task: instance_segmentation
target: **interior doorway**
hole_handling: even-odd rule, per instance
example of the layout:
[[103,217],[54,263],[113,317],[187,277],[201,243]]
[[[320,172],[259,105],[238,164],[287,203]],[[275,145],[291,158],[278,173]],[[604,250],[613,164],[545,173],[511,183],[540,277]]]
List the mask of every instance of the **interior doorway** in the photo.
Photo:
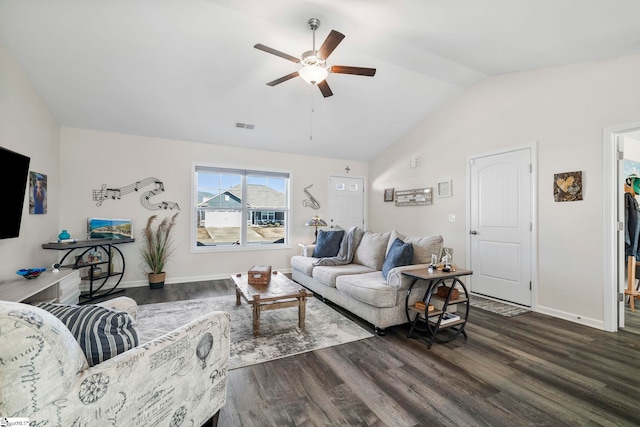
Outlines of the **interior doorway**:
[[626,302],[622,295],[627,285],[625,271],[626,258],[625,253],[625,231],[624,196],[624,158],[625,144],[634,144],[630,138],[640,139],[640,122],[606,128],[603,131],[603,186],[605,250],[603,299],[604,317],[604,331],[616,331],[620,328],[625,327],[625,318]]
[[[623,209],[622,214],[619,212],[618,217],[624,220],[629,216],[629,207],[626,202],[627,192],[633,196],[638,204],[640,201],[640,191],[638,191],[637,184],[629,186],[625,185],[625,181],[632,176],[636,176],[640,177],[640,131],[634,131],[617,135],[618,148],[623,154],[622,164],[618,164],[618,195],[626,201],[619,205],[619,209]],[[627,330],[635,331],[640,333],[640,304],[635,311],[631,311],[627,298],[625,297],[624,306],[620,311],[620,316],[619,326]],[[627,245],[633,246],[638,244],[638,239],[637,230],[631,231],[627,223],[625,223],[625,228],[623,252],[618,256],[623,258],[623,262],[628,267],[628,254]],[[626,275],[623,275],[624,279],[622,289],[627,288],[629,284],[628,279],[628,269],[627,267]],[[637,285],[635,283],[632,285],[635,290]],[[632,205],[630,209],[635,209]]]

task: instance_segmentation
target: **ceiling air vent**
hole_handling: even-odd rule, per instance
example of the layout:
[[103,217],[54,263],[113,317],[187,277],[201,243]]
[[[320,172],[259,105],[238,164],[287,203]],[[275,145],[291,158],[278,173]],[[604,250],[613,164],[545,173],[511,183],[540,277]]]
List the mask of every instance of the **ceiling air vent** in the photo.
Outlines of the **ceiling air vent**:
[[240,128],[249,130],[253,130],[255,126],[254,124],[250,124],[238,122],[235,124],[236,128]]

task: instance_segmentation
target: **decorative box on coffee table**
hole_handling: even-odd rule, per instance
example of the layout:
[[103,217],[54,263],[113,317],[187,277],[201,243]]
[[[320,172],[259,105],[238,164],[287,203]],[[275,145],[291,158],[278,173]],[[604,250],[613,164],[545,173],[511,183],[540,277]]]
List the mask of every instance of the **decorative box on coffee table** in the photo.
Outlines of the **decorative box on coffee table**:
[[267,265],[254,265],[248,270],[247,280],[250,285],[267,285],[270,283],[272,272],[271,266]]

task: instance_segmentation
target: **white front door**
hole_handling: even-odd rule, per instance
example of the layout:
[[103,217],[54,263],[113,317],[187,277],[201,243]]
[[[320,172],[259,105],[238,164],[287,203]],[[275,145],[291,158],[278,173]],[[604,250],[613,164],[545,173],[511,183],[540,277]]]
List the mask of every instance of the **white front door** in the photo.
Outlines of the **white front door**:
[[469,163],[470,250],[470,266],[474,273],[471,280],[471,292],[531,307],[531,250],[532,208],[531,149],[525,148],[507,152],[470,158]]
[[329,176],[329,214],[328,225],[332,229],[338,226],[345,230],[353,226],[364,227],[364,179],[360,178],[333,176]]

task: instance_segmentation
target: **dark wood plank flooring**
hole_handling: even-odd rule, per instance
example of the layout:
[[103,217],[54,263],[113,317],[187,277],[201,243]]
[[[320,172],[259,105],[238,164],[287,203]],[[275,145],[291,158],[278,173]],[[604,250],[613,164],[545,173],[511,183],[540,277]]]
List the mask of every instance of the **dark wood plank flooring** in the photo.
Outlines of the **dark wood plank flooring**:
[[[608,333],[536,313],[507,318],[473,308],[467,326],[468,339],[459,338],[449,344],[434,344],[430,350],[423,339],[407,339],[407,326],[390,327],[385,335],[228,371],[228,400],[220,415],[219,426],[535,426],[640,426],[640,335],[626,331]],[[234,293],[231,279],[184,284],[166,285],[164,289],[130,288],[124,294],[135,299],[139,304],[219,296]],[[355,321],[370,330],[372,325],[350,316]]]

